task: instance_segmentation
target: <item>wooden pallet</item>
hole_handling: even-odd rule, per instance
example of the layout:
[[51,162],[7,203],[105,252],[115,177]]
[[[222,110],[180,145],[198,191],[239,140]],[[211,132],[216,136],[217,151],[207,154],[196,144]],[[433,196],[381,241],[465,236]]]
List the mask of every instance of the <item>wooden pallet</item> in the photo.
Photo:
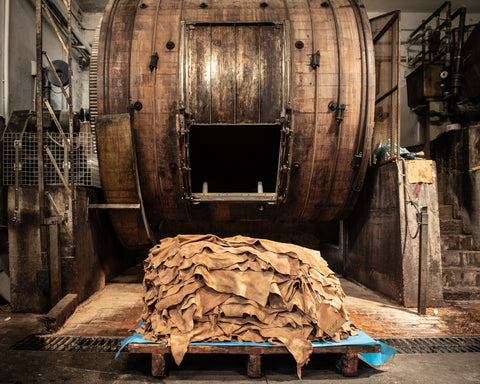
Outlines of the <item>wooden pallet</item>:
[[[251,346],[233,345],[229,346],[223,345],[189,345],[187,353],[194,354],[241,354],[248,355],[247,366],[247,370],[248,376],[252,378],[261,377],[261,355],[272,354],[289,354],[288,350],[284,347],[256,346]],[[343,375],[348,377],[357,376],[358,360],[358,353],[373,353],[380,352],[381,348],[379,344],[372,344],[368,345],[333,345],[318,347],[314,347],[313,354],[342,354],[342,371]],[[132,343],[128,345],[128,352],[135,353],[151,354],[152,364],[152,375],[155,377],[166,377],[166,355],[170,353],[170,347],[164,344],[142,343]]]

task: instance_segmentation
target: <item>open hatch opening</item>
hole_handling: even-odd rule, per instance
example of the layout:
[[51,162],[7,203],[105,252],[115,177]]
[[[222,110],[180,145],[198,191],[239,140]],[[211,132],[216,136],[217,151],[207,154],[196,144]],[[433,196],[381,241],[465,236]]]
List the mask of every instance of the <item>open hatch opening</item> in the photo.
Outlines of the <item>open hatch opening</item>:
[[189,146],[192,194],[276,194],[279,163],[279,154],[282,125],[278,124],[265,124],[239,125],[219,124],[217,125],[191,125],[189,136]]

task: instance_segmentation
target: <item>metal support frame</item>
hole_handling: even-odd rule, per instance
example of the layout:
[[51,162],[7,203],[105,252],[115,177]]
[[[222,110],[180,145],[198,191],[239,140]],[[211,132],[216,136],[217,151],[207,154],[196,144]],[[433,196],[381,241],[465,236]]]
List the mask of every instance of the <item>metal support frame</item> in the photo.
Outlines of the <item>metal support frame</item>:
[[[71,0],[63,0],[67,15],[67,38],[65,42],[44,0],[36,0],[36,63],[37,67],[36,86],[36,115],[37,137],[38,175],[38,188],[41,256],[43,268],[49,267],[50,273],[50,286],[51,304],[55,305],[62,297],[61,276],[61,259],[59,241],[59,225],[63,223],[68,216],[67,212],[70,210],[70,218],[73,228],[75,217],[74,213],[75,191],[75,186],[73,160],[74,160],[73,141],[73,90],[72,49],[72,25]],[[42,72],[44,56],[45,57],[60,87],[68,105],[68,137],[64,132],[49,103],[43,96]],[[42,37],[44,13],[48,18],[67,57],[70,83],[68,93],[59,78],[47,52],[43,51]],[[49,157],[65,188],[65,213],[63,219],[51,195],[45,192],[44,169],[44,151]],[[63,174],[56,163],[48,146],[43,144],[43,114],[44,104],[62,137],[63,144],[53,142],[64,148],[64,154]],[[46,207],[47,196],[56,213],[56,217],[46,217],[47,212]],[[75,238],[73,230],[72,237],[72,256],[75,256]],[[16,175],[16,181],[20,178]]]

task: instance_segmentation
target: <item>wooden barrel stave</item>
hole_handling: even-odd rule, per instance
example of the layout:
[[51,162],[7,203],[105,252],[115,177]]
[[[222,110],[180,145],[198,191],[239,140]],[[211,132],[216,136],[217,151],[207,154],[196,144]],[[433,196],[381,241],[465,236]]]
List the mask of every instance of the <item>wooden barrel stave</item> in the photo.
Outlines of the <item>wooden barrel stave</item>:
[[[160,223],[205,222],[207,230],[209,221],[263,223],[289,221],[327,221],[343,217],[348,214],[355,201],[356,189],[361,186],[368,159],[373,118],[373,48],[368,24],[363,7],[358,8],[355,0],[331,0],[326,8],[323,3],[304,0],[272,0],[265,9],[256,1],[211,1],[204,10],[197,1],[155,0],[142,1],[112,0],[107,7],[102,24],[99,45],[97,84],[97,99],[99,115],[132,112],[140,182],[146,213],[155,230]],[[287,19],[290,42],[291,73],[290,78],[293,138],[290,163],[299,163],[300,169],[290,171],[290,186],[284,203],[267,208],[259,214],[257,203],[205,202],[196,207],[182,198],[184,193],[180,167],[180,152],[175,117],[179,110],[179,79],[182,24],[223,23],[227,34],[232,23],[262,23],[283,24]],[[235,110],[221,106],[233,104],[228,93],[212,95],[212,102],[218,104],[211,122],[254,122],[257,111],[249,104],[254,96],[253,87],[238,91],[238,104]],[[205,89],[192,89],[190,78],[189,91],[195,93],[192,99],[200,120],[203,99],[207,94]],[[238,28],[239,34],[231,44],[258,39],[254,28]],[[339,125],[335,120],[335,112],[327,108],[332,101],[347,105],[343,120]],[[320,54],[320,66],[315,70],[310,66],[312,55],[318,50]],[[150,72],[148,65],[154,52],[159,56],[157,68]],[[245,57],[244,67],[237,74],[237,80],[245,77],[249,64]],[[271,84],[263,93],[262,99],[278,93]],[[363,156],[358,167],[351,166],[354,155],[361,152]],[[142,103],[142,109],[136,112],[130,108],[136,102]],[[294,47],[296,41],[303,41],[303,49]],[[273,119],[266,110],[265,121]],[[167,48],[167,42],[174,42],[174,48]],[[223,44],[225,34],[218,32]]]

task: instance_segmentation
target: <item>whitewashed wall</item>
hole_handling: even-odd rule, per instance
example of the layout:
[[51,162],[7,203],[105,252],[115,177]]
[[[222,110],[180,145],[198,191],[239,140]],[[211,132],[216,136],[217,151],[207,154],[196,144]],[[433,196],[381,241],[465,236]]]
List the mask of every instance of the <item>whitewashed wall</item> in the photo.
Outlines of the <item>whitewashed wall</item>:
[[[36,33],[35,0],[10,0],[9,64],[9,95],[8,112],[10,113],[15,110],[31,110],[33,106],[33,100],[35,88],[31,62],[36,60]],[[88,70],[80,70],[78,63],[74,60],[73,68],[74,72],[74,110],[78,110],[82,107],[88,107],[88,82],[84,83],[84,78],[88,79]],[[47,52],[51,60],[68,60],[48,19],[44,18],[43,27],[43,50]],[[56,109],[66,109],[67,105],[59,87],[53,87],[52,98],[52,106]],[[1,0],[0,20],[2,20],[2,27],[0,33],[1,38],[0,47],[3,56],[3,46],[4,42],[3,29],[5,21],[3,13],[5,0]],[[44,57],[43,64],[44,68],[49,65]],[[4,81],[3,70],[1,71],[2,86]],[[3,106],[0,113],[6,118]],[[3,101],[3,85],[1,97]],[[0,69],[4,69],[1,63]]]

